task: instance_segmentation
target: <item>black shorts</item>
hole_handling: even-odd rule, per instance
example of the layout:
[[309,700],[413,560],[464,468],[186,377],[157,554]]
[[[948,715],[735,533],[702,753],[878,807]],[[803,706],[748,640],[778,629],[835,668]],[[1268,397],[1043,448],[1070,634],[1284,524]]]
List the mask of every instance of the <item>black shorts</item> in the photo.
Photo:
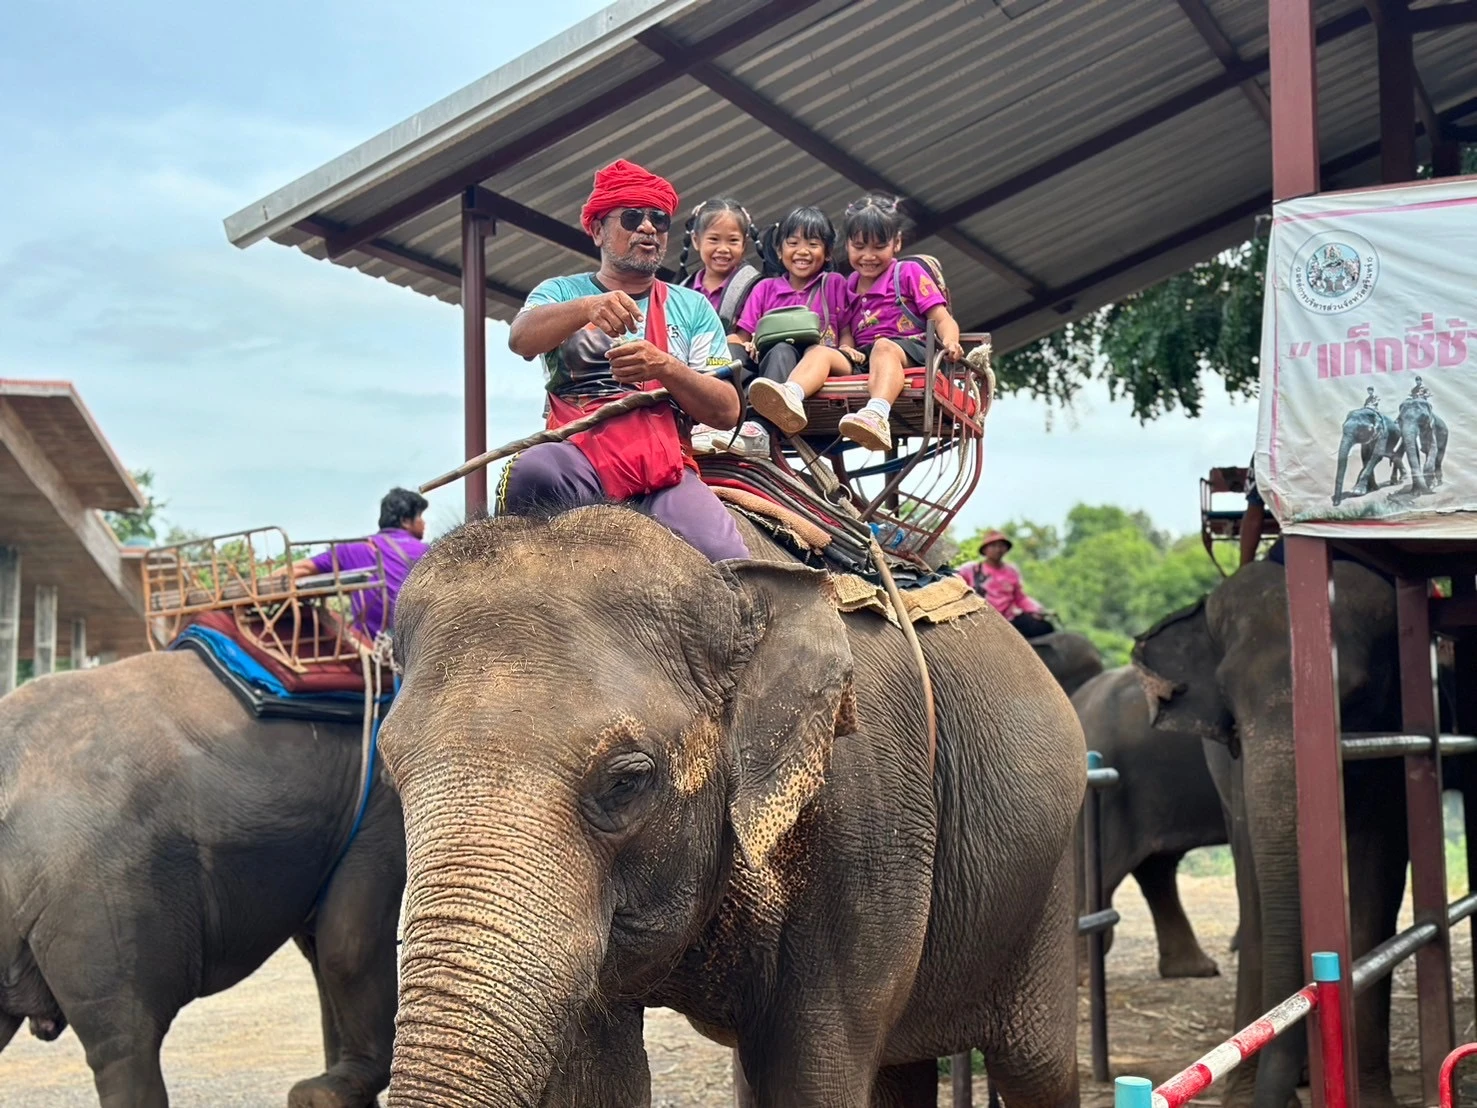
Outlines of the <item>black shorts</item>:
[[[893,337],[888,340],[897,345],[902,351],[904,355],[904,365],[908,368],[925,367],[927,359],[927,351],[924,341],[915,338]],[[869,362],[874,343],[860,348],[861,352],[866,356]]]

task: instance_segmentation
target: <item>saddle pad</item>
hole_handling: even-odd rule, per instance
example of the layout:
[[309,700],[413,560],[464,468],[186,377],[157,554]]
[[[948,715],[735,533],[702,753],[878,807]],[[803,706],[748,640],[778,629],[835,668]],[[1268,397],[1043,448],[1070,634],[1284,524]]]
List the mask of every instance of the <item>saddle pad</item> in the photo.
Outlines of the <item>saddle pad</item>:
[[[968,587],[964,581],[956,576],[947,576],[924,585],[900,591],[911,622],[943,623],[952,621],[984,609],[987,605],[985,600]],[[832,577],[838,598],[837,607],[844,612],[868,610],[882,615],[896,625],[897,619],[894,609],[884,589],[857,575],[832,573]]]
[[797,539],[811,550],[820,551],[830,543],[832,537],[817,525],[797,513],[753,492],[714,484],[709,487],[719,499],[744,509],[751,513],[764,516],[783,525],[791,531]]
[[[181,635],[187,635],[192,628],[208,630],[231,644],[260,671],[264,671],[270,690],[276,695],[286,696],[331,693],[353,693],[362,697],[364,690],[363,669],[358,662],[322,662],[303,667],[307,672],[294,672],[280,661],[241,636],[232,611],[215,610],[199,613]],[[320,623],[313,628],[322,636],[330,636],[334,629],[327,625],[333,613],[319,612]],[[254,674],[253,679],[260,683],[260,675]]]

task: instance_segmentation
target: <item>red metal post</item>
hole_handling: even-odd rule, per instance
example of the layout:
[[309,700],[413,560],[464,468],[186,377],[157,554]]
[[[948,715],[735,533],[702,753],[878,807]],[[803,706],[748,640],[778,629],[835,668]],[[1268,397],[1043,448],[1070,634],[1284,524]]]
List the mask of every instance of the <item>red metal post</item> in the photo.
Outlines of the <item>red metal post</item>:
[[1415,111],[1415,75],[1412,40],[1409,28],[1406,0],[1372,0],[1377,6],[1377,40],[1382,178],[1385,183],[1397,183],[1414,179],[1416,172]]
[[1330,952],[1319,952],[1312,955],[1313,972],[1317,996],[1316,1017],[1323,1061],[1323,1108],[1345,1108],[1347,1101],[1347,1086],[1342,1047],[1344,1036],[1341,972],[1341,962],[1337,955]]
[[[1298,844],[1304,950],[1337,953],[1342,972],[1347,975],[1353,963],[1350,931],[1339,701],[1332,628],[1332,583],[1329,550],[1324,539],[1290,535],[1285,540],[1286,581],[1290,621],[1294,739],[1298,803]],[[1358,1073],[1354,1039],[1353,990],[1346,977],[1340,996],[1343,1011],[1345,1072]],[[1323,1089],[1323,1051],[1317,1037],[1309,1036],[1311,1089]],[[1357,1083],[1348,1089],[1347,1105],[1358,1108]]]
[[[1477,733],[1477,637],[1471,628],[1456,633],[1453,649],[1456,730],[1463,734]],[[1468,888],[1477,892],[1477,803],[1466,803],[1465,797],[1474,791],[1464,787],[1464,822],[1466,841]],[[1452,576],[1452,600],[1460,603],[1477,597],[1477,579],[1471,575],[1457,574]],[[1469,928],[1473,942],[1477,945],[1477,915],[1470,917]]]
[[[487,451],[486,352],[486,280],[485,243],[490,220],[477,206],[475,188],[464,192],[461,217],[462,239],[462,281],[461,298],[464,326],[464,446],[466,459],[475,457]],[[484,466],[465,477],[465,513],[468,520],[487,513],[488,503],[487,471]]]
[[1269,0],[1269,51],[1272,116],[1273,196],[1278,199],[1315,193],[1320,188],[1317,110],[1316,48],[1313,0]]
[[1433,736],[1430,753],[1405,756],[1408,834],[1412,877],[1412,897],[1415,923],[1435,923],[1439,936],[1416,952],[1416,963],[1424,1104],[1434,1104],[1439,1096],[1438,1070],[1452,1048],[1455,1040],[1451,987],[1441,763],[1437,738],[1439,727],[1433,646],[1431,636],[1427,579],[1400,577],[1397,582],[1397,608],[1403,729],[1407,733]]

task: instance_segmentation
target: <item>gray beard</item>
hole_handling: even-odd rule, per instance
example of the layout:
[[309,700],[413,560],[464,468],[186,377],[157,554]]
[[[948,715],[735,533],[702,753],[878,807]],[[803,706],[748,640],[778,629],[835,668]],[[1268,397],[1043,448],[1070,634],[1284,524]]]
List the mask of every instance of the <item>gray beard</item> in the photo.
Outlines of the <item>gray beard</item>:
[[606,251],[605,258],[612,268],[620,271],[647,276],[652,276],[658,272],[664,259],[662,254],[653,255],[649,258],[639,256],[634,247],[624,255],[616,255]]

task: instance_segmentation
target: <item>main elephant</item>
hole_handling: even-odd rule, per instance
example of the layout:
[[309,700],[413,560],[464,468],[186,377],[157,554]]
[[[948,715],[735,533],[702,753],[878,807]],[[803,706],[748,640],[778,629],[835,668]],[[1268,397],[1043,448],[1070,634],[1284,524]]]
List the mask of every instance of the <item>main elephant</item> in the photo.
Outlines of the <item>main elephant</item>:
[[639,1025],[643,1006],[674,1007],[711,1039],[736,1048],[759,1105],[933,1106],[937,1095],[936,1058],[979,1046],[1005,1099],[1015,1107],[1076,1104],[1073,857],[1067,849],[1084,787],[1085,747],[1071,705],[1022,637],[992,611],[919,632],[937,707],[936,765],[932,765],[918,668],[901,631],[874,614],[839,615],[827,575],[793,564],[759,532],[740,521],[755,561],[712,564],[660,525],[626,508],[592,506],[542,520],[509,517],[473,522],[439,541],[413,571],[398,599],[396,640],[405,682],[382,732],[382,747],[404,803],[409,862],[400,1008],[389,1102],[393,1107],[555,1105],[631,1107],[650,1097]]
[[[1212,771],[1229,809],[1241,913],[1241,944],[1235,1020],[1240,1027],[1305,985],[1308,975],[1301,939],[1289,630],[1285,574],[1281,565],[1263,561],[1244,566],[1202,601],[1168,617],[1138,639],[1133,657],[1156,704],[1155,725],[1206,739]],[[1398,760],[1352,761],[1344,769],[1348,849],[1351,923],[1355,958],[1393,934],[1406,870],[1405,799],[1402,763]],[[1394,732],[1400,725],[1394,588],[1385,580],[1354,562],[1335,561],[1333,619],[1344,730]],[[1253,1089],[1256,1108],[1287,1108],[1306,1058],[1306,1036],[1301,1027],[1281,1036],[1258,1056],[1256,1067],[1238,1069],[1226,1094],[1229,1102],[1246,1101]],[[1393,1106],[1389,1064],[1390,979],[1386,977],[1360,996],[1356,1009],[1362,1103]]]
[[1399,411],[1398,422],[1412,479],[1411,493],[1429,494],[1443,483],[1443,464],[1449,436],[1447,424],[1433,411],[1429,398],[1418,383],[1413,394],[1402,401]]
[[1085,683],[1103,672],[1102,656],[1090,640],[1080,634],[1057,631],[1028,640],[1033,649],[1069,697]]
[[358,833],[349,838],[360,795],[361,731],[357,725],[255,719],[192,651],[143,655],[99,668],[41,678],[0,699],[0,1048],[28,1016],[37,1034],[55,1038],[69,1022],[85,1049],[102,1108],[162,1108],[168,1103],[158,1052],[171,1022],[184,1004],[242,981],[289,939],[296,939],[313,967],[321,1006],[327,1072],[296,1084],[287,1098],[292,1108],[365,1108],[388,1082],[396,997],[395,933],[404,880],[404,838],[398,798],[384,781],[373,785]]
[[[1344,421],[1339,447],[1332,502],[1336,505],[1347,497],[1364,495],[1380,487],[1374,472],[1379,462],[1387,460],[1391,463],[1390,485],[1400,484],[1404,470],[1404,454],[1400,426],[1375,408],[1364,406],[1349,412]],[[1349,455],[1355,443],[1360,447],[1362,464],[1353,489],[1346,494],[1343,489]]]
[[1226,818],[1198,736],[1155,728],[1151,722],[1150,705],[1135,667],[1125,666],[1100,674],[1071,696],[1090,750],[1102,753],[1105,765],[1119,771],[1119,784],[1100,793],[1100,845],[1105,899],[1110,904],[1115,890],[1130,873],[1135,878],[1152,914],[1159,951],[1158,972],[1166,978],[1215,976],[1219,971],[1215,961],[1201,949],[1178,896],[1177,865],[1190,849],[1227,843]]

